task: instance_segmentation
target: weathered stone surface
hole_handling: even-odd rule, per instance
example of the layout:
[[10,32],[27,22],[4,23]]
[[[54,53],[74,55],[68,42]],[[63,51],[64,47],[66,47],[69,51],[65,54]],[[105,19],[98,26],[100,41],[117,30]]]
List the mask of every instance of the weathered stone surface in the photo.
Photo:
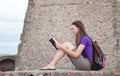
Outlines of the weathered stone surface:
[[0,71],[14,71],[15,69],[15,65],[16,55],[12,55],[10,56],[0,56]]
[[[70,31],[69,28],[72,22],[76,20],[80,20],[84,23],[88,33],[91,37],[93,40],[97,40],[106,56],[107,60],[107,64],[106,68],[115,68],[119,67],[120,69],[120,55],[119,57],[120,49],[119,51],[120,45],[120,30],[119,26],[120,22],[120,4],[119,0],[29,0],[29,3],[25,19],[24,24],[23,32],[21,36],[21,42],[19,46],[18,57],[17,56],[16,66],[16,70],[29,69],[39,69],[43,66],[49,63],[52,59],[57,51],[54,48],[49,42],[49,38],[54,37],[61,43],[68,41],[74,44],[74,37]],[[62,68],[74,67],[71,63],[69,59],[66,57],[65,58],[61,60],[57,67]]]
[[41,70],[26,70],[18,71],[4,72],[0,72],[0,76],[120,76],[120,69],[107,69],[99,71],[80,71],[73,69],[58,69],[56,70],[43,70],[45,71]]

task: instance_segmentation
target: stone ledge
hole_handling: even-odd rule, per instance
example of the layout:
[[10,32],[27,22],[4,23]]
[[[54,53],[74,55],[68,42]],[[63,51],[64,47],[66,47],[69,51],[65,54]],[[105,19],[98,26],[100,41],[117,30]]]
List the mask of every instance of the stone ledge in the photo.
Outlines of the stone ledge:
[[105,69],[98,71],[81,71],[73,69],[58,69],[56,70],[28,70],[14,71],[0,72],[0,76],[120,76],[120,69]]

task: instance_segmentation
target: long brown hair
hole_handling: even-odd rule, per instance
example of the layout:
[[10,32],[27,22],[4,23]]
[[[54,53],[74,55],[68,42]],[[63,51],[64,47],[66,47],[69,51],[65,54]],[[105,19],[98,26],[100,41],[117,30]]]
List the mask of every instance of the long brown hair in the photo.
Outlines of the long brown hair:
[[83,36],[88,36],[83,23],[80,21],[75,21],[71,24],[74,25],[79,29],[79,30],[77,34],[76,35],[76,40],[75,41],[76,45],[79,45],[80,41],[81,40]]

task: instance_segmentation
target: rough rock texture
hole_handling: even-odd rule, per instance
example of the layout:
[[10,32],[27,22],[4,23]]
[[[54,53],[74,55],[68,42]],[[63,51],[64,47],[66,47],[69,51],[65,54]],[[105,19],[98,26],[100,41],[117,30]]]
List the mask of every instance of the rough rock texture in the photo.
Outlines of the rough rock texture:
[[15,65],[16,55],[11,55],[13,56],[0,56],[0,71],[14,71],[15,69]]
[[98,71],[81,71],[73,69],[59,69],[55,70],[27,70],[15,71],[1,72],[0,71],[0,76],[120,76],[120,69],[106,69]]
[[[54,48],[49,42],[48,40],[52,37],[54,37],[61,43],[68,41],[74,44],[74,37],[72,33],[70,32],[69,28],[72,22],[76,20],[81,20],[84,24],[88,33],[93,40],[97,40],[98,43],[101,47],[104,52],[107,59],[107,64],[106,68],[120,68],[120,54],[119,56],[120,50],[120,1],[118,0],[29,0],[28,8],[24,22],[24,26],[22,35],[21,36],[21,42],[19,46],[18,57],[17,56],[16,66],[16,70],[29,69],[39,69],[43,66],[49,63],[52,59],[57,51]],[[73,66],[70,61],[70,60],[66,57],[59,62],[57,67],[62,68],[69,68],[73,67]]]

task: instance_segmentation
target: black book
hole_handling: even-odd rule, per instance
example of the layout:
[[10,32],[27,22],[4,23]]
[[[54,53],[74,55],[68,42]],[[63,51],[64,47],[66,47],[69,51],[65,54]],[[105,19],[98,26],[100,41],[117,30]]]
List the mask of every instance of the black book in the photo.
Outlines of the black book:
[[58,49],[56,46],[57,40],[54,38],[52,38],[48,41],[50,41],[52,45],[56,48],[57,51]]

